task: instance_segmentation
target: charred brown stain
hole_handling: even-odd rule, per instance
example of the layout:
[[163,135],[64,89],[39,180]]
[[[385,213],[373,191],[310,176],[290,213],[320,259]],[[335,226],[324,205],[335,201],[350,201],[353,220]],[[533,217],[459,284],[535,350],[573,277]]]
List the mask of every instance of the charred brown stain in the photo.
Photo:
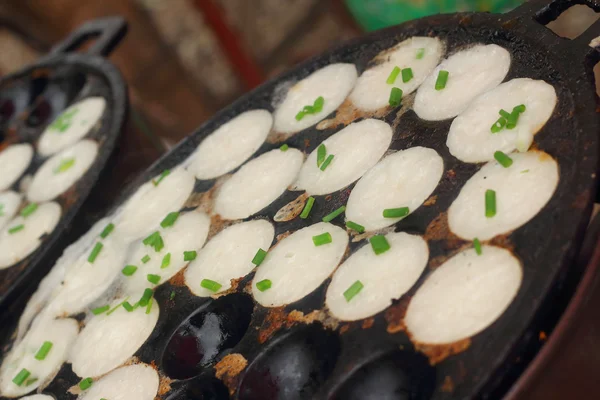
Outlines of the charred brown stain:
[[73,185],[72,187],[62,194],[60,196],[61,202],[62,204],[64,209],[68,209],[72,207],[79,199],[79,194],[77,189],[78,185]]
[[291,235],[293,233],[290,231],[286,231],[276,236],[276,240],[278,244],[280,242],[284,239]]
[[397,333],[405,330],[404,318],[411,298],[408,296],[404,296],[400,301],[396,302],[386,309],[384,316],[387,323],[387,332],[391,334]]
[[442,392],[451,393],[454,391],[454,387],[455,387],[454,383],[451,377],[449,376],[445,376],[442,386],[441,385],[440,389]]
[[339,330],[340,335],[342,335],[346,333],[350,330],[351,326],[351,324],[343,324]]
[[274,333],[285,327],[289,329],[293,326],[299,324],[310,324],[316,321],[322,322],[324,326],[334,327],[335,326],[328,318],[325,312],[321,310],[315,310],[307,314],[297,310],[286,313],[284,307],[277,307],[269,310],[260,329],[258,337],[259,343],[265,343],[268,339],[272,337]]
[[422,204],[425,206],[431,206],[436,204],[437,200],[437,195],[434,195],[430,197]]
[[296,218],[301,214],[301,213],[309,196],[307,192],[303,193],[295,199],[285,205],[280,209],[277,212],[273,218],[275,222],[286,222]]
[[371,111],[366,111],[358,109],[349,99],[346,99],[339,107],[334,117],[330,119],[323,120],[317,124],[317,129],[322,130],[333,128],[335,128],[341,125],[346,126],[360,118],[383,118],[393,110],[389,107],[383,107],[377,110]]
[[362,323],[361,326],[362,329],[369,329],[373,326],[375,321],[373,317],[365,319]]
[[295,133],[289,133],[291,134],[281,132],[271,131],[268,135],[266,139],[266,142],[272,144],[277,144],[284,141],[293,135]]
[[447,238],[451,235],[448,219],[447,212],[442,212],[431,221],[427,227],[424,236],[425,240],[441,240]]
[[304,144],[304,148],[307,149],[310,145],[310,139],[306,138],[303,141]]
[[511,232],[496,236],[491,240],[488,242],[481,242],[484,244],[488,244],[504,248],[513,252],[514,254],[515,248],[515,244],[511,241],[510,236]]
[[209,230],[207,235],[206,242],[207,242],[223,230],[228,227],[234,224],[236,221],[222,219],[220,215],[213,215],[209,218],[211,219]]
[[430,364],[433,366],[441,362],[451,356],[462,352],[469,348],[472,340],[469,338],[446,344],[428,344],[419,342],[414,340],[408,331],[406,331],[416,350],[421,352],[428,357]]
[[227,355],[215,365],[215,376],[223,382],[228,389],[231,395],[233,395],[236,389],[240,373],[245,369],[248,364],[248,362],[244,356],[238,353],[235,353]]
[[181,270],[177,272],[174,276],[170,278],[168,282],[172,285],[178,287],[185,287],[185,272],[186,268],[182,268]]

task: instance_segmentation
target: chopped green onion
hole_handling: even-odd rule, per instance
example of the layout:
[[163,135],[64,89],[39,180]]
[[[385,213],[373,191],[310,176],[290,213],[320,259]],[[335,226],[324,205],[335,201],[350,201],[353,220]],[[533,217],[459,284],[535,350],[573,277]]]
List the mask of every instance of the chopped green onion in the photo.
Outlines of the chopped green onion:
[[411,68],[406,68],[402,70],[402,81],[405,83],[409,82],[413,77],[413,73]]
[[511,114],[503,109],[502,109],[500,110],[499,111],[499,115],[507,120],[510,118]]
[[160,275],[152,274],[148,274],[147,276],[147,280],[155,285],[157,285],[160,281],[161,277]]
[[213,292],[216,292],[223,286],[217,282],[214,281],[209,279],[202,279],[200,286],[204,288]]
[[267,252],[261,248],[259,248],[256,253],[251,262],[255,265],[258,266],[263,262],[267,254]]
[[92,310],[92,313],[95,315],[99,315],[109,310],[110,308],[110,306],[108,305],[104,305],[106,306],[99,307]]
[[149,255],[146,255],[141,259],[142,263],[146,264],[149,260],[150,262],[150,258]]
[[488,218],[494,217],[496,214],[496,192],[493,190],[488,189],[485,193],[485,216]]
[[295,117],[296,120],[299,121],[305,116],[305,113],[302,111],[301,111],[297,113]]
[[13,234],[20,231],[24,229],[24,225],[23,224],[19,224],[9,229],[8,232],[9,234]]
[[152,298],[153,294],[153,290],[149,288],[146,288],[142,296],[139,301],[139,305],[143,307],[147,306],[148,303],[151,298]]
[[124,303],[128,301],[129,297],[126,298],[126,299],[119,303],[107,312],[107,315],[111,315],[113,313],[122,306],[123,306]]
[[382,254],[383,253],[387,251],[391,248],[385,236],[381,235],[375,235],[369,239],[370,242],[373,250],[376,255]]
[[184,261],[193,261],[197,256],[197,252],[195,251],[184,251]]
[[53,343],[49,341],[45,341],[39,349],[35,355],[35,359],[40,360],[44,360],[52,348],[53,347]]
[[320,167],[323,162],[325,161],[326,155],[327,154],[326,147],[324,144],[320,144],[318,148],[317,149],[317,167]]
[[16,384],[18,386],[22,386],[25,381],[29,376],[30,376],[31,372],[24,368],[20,370],[20,372],[13,378],[12,382]]
[[482,253],[481,243],[480,242],[478,238],[475,238],[473,241],[473,245],[475,250],[478,255],[481,255]]
[[301,111],[305,114],[313,114],[315,111],[313,106],[311,105],[306,105],[308,106],[304,106],[303,110]]
[[163,258],[161,264],[161,269],[165,269],[166,268],[170,265],[171,259],[171,253],[167,253]]
[[113,231],[115,226],[113,223],[109,223],[104,229],[100,235],[100,237],[104,239],[105,238]]
[[435,90],[439,91],[440,90],[444,89],[446,86],[449,75],[449,72],[445,70],[440,70],[435,84]]
[[321,165],[320,169],[322,170],[320,171],[325,171],[325,170],[329,165],[332,161],[334,157],[333,153],[332,155],[331,153]]
[[383,217],[386,218],[399,218],[407,216],[409,213],[409,207],[402,207],[400,208],[384,209],[383,212]]
[[171,226],[175,223],[178,218],[179,214],[179,212],[171,212],[160,222],[161,227],[166,228]]
[[29,378],[31,379],[27,379],[26,383],[25,381],[25,386],[29,386],[33,384],[38,381],[38,378]]
[[329,232],[325,232],[325,233],[311,237],[315,246],[319,246],[333,242],[332,241],[332,237],[330,233]]
[[302,110],[297,113],[295,117],[296,120],[299,121],[303,118],[308,114],[315,114],[322,111],[324,103],[324,98],[320,95],[313,103],[313,105],[308,105],[304,106]]
[[91,387],[93,383],[93,378],[92,380],[91,376],[80,381],[79,386],[80,389],[85,391]]
[[284,152],[288,150],[289,148],[288,144],[284,144],[280,146],[280,150]]
[[419,48],[416,53],[416,58],[418,59],[422,59],[424,57],[425,53],[425,48]]
[[150,314],[152,307],[153,303],[153,299],[151,298],[150,298],[146,307],[146,311],[145,312],[146,314]]
[[171,291],[170,295],[169,299],[170,297],[170,300],[173,300],[175,298],[176,294],[176,292],[175,291]]
[[129,312],[133,312],[135,308],[127,301],[124,301],[122,305],[125,310]]
[[122,274],[126,276],[131,276],[137,271],[138,267],[134,265],[126,265],[122,270]]
[[162,238],[159,232],[157,231],[156,231],[144,239],[143,242],[144,245],[148,245],[154,248],[156,252],[159,252],[164,247],[164,243]]
[[153,178],[152,183],[155,185],[153,186],[158,186],[163,179],[167,177],[170,173],[170,171],[169,169],[165,169],[161,174],[158,179],[154,180]]
[[506,129],[514,129],[516,126],[517,125],[520,114],[517,112],[513,111],[507,119]]
[[359,233],[363,233],[365,230],[364,226],[361,225],[351,221],[347,221],[346,224],[347,227]]
[[259,291],[263,292],[271,288],[272,284],[271,280],[267,279],[265,279],[258,282],[257,282],[256,286]]
[[396,80],[398,75],[400,74],[401,70],[398,66],[395,66],[392,70],[388,77],[386,81],[386,83],[391,85],[395,83]]
[[526,111],[526,106],[523,104],[519,104],[521,105],[516,106],[513,108],[513,112],[522,113]]
[[393,87],[390,92],[389,101],[389,105],[393,107],[398,107],[401,103],[403,92],[400,88],[394,87]]
[[300,213],[300,218],[305,219],[308,217],[311,210],[313,206],[315,200],[312,196],[307,199],[307,203],[305,205],[301,214]]
[[329,222],[334,219],[345,211],[346,207],[344,206],[342,206],[340,207],[324,217],[323,217],[322,221],[325,222]]
[[321,96],[320,96],[314,101],[313,105],[313,109],[314,113],[317,113],[322,111],[324,104],[324,98]]
[[99,254],[103,247],[103,245],[101,242],[97,242],[90,254],[87,261],[90,263],[94,263],[95,260]]
[[506,125],[507,121],[504,117],[501,117],[492,125],[491,130],[492,133],[497,133],[501,131]]
[[30,204],[23,208],[21,211],[20,215],[25,218],[27,217],[37,210],[38,206],[38,204],[36,203],[30,203]]
[[343,294],[347,302],[351,302],[349,301],[354,297],[362,290],[364,286],[360,280],[356,280]]
[[61,160],[59,165],[54,169],[54,174],[57,174],[62,173],[70,169],[75,163],[75,157],[65,159]]
[[529,169],[524,169],[526,170],[523,170],[519,173],[525,173],[529,172]]
[[507,168],[511,166],[513,162],[513,160],[507,155],[501,151],[496,151],[494,154],[494,158],[505,168]]

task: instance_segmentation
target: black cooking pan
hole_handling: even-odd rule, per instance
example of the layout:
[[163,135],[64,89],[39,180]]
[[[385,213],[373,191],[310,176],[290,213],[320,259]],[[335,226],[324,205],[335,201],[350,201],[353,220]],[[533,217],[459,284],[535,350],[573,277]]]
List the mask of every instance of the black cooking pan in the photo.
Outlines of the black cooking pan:
[[[85,228],[82,223],[74,220],[106,168],[126,119],[128,106],[127,89],[120,72],[106,58],[126,33],[126,22],[118,16],[87,22],[51,50],[49,54],[34,64],[0,79],[0,149],[15,143],[31,143],[35,148],[40,135],[48,124],[69,105],[90,96],[103,96],[106,100],[106,109],[100,121],[86,137],[97,141],[99,145],[99,155],[86,174],[71,188],[56,199],[62,209],[62,217],[54,231],[45,237],[40,247],[31,255],[16,265],[0,271],[0,311],[4,308],[29,285],[37,283],[47,272],[61,252],[64,246]],[[34,173],[46,159],[37,153],[24,176]],[[84,53],[73,52],[94,37],[95,41]],[[12,188],[18,191],[22,177]]]
[[[246,291],[253,274],[241,280],[232,293],[211,300],[192,296],[179,275],[157,289],[155,296],[162,310],[156,329],[136,355],[143,362],[154,363],[163,376],[173,378],[159,397],[166,399],[320,399],[430,399],[501,398],[533,354],[530,350],[540,331],[552,328],[582,273],[572,262],[578,253],[596,191],[598,164],[598,131],[600,127],[593,84],[592,66],[600,59],[596,50],[587,46],[590,39],[600,32],[600,23],[575,41],[559,38],[543,26],[570,3],[560,0],[552,2],[535,1],[504,15],[465,13],[430,17],[374,33],[323,54],[256,89],[216,115],[143,174],[125,191],[120,203],[145,181],[186,160],[200,142],[219,126],[246,110],[262,108],[273,111],[273,93],[281,83],[297,80],[332,62],[352,62],[362,72],[376,54],[413,35],[440,36],[447,44],[448,54],[475,43],[495,43],[511,51],[513,62],[506,80],[521,77],[545,80],[555,87],[559,102],[551,118],[535,138],[536,147],[555,157],[560,166],[560,183],[552,199],[531,222],[492,243],[512,250],[523,263],[524,279],[518,295],[503,315],[489,328],[457,346],[440,346],[417,350],[402,328],[403,314],[408,301],[433,268],[429,265],[413,289],[383,312],[367,320],[336,324],[315,310],[323,310],[328,280],[306,298],[282,308],[267,309],[256,304]],[[419,145],[434,148],[444,159],[445,173],[434,193],[436,203],[420,208],[396,225],[396,230],[424,235],[430,247],[430,259],[441,261],[467,244],[446,231],[431,229],[432,222],[441,220],[463,184],[482,166],[461,163],[450,155],[445,143],[451,121],[429,122],[420,120],[412,110],[394,109],[381,118],[394,127],[393,149],[398,150]],[[316,205],[308,221],[296,220],[274,224],[277,236],[316,222],[346,202],[353,185],[328,196],[316,196]],[[311,153],[323,139],[342,129],[342,125],[321,130],[311,127],[286,140],[289,145]],[[60,399],[75,398],[65,391],[79,381],[67,363],[45,391]],[[272,218],[277,210],[297,197],[299,192],[288,192],[254,217]],[[212,338],[195,338],[189,326],[206,327],[215,317],[222,322]],[[281,145],[275,134],[257,152],[255,157]],[[196,181],[195,193],[210,191],[216,181]],[[5,334],[12,332],[15,326],[6,327]],[[352,252],[360,245],[350,243]],[[589,1],[598,10],[600,4]],[[341,225],[341,218],[332,222]]]

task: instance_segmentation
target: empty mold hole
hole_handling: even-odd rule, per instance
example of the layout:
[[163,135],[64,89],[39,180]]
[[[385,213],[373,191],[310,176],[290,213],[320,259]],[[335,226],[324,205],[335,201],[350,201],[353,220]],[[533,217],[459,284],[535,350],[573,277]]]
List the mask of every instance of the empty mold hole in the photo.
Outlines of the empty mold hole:
[[212,365],[221,354],[237,345],[245,334],[251,321],[253,307],[253,303],[249,295],[235,293],[204,304],[179,326],[169,340],[162,357],[162,366],[168,376],[175,379],[186,379],[198,375],[203,369]]
[[589,28],[594,22],[600,18],[600,14],[596,13],[593,9],[585,5],[578,4],[580,5],[574,5],[566,10],[557,18],[553,21],[549,22],[546,26],[560,36],[566,38],[573,39],[579,36]]
[[221,381],[213,377],[199,377],[186,382],[182,387],[174,390],[165,400],[229,400],[230,398],[228,389]]
[[340,341],[338,335],[325,329],[320,324],[312,324],[283,333],[266,345],[264,349],[248,368],[240,383],[238,396],[238,400],[289,400],[312,399],[314,395],[333,370],[340,352]]
[[335,391],[331,397],[332,400],[426,400],[432,397],[435,383],[435,369],[429,365],[427,358],[420,354],[398,350],[381,356],[369,362],[350,375]]

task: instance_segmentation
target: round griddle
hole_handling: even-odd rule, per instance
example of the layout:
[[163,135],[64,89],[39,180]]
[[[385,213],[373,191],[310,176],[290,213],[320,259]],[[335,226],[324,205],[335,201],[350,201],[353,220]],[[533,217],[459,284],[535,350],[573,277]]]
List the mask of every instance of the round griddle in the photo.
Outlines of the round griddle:
[[[99,123],[85,136],[94,140],[99,144],[98,156],[84,176],[67,191],[54,200],[60,204],[62,211],[61,219],[52,233],[43,238],[43,242],[36,251],[16,265],[0,271],[0,311],[7,307],[26,286],[37,283],[48,271],[63,250],[62,245],[71,241],[87,227],[74,219],[99,179],[115,149],[116,143],[126,119],[128,105],[127,88],[119,71],[105,58],[125,35],[126,23],[120,16],[87,22],[51,50],[47,56],[34,64],[0,79],[0,150],[11,144],[30,143],[37,149],[37,140],[48,124],[70,105],[90,96],[100,96],[106,99],[106,109]],[[16,192],[27,175],[33,175],[48,157],[43,157],[36,152],[31,164],[23,176],[12,187]],[[71,53],[92,38],[98,38],[84,53]]]
[[[535,137],[535,147],[552,155],[560,165],[560,183],[552,199],[531,221],[513,232],[493,239],[492,244],[512,250],[523,263],[524,278],[517,296],[501,317],[486,330],[465,341],[446,346],[415,346],[403,328],[402,318],[412,295],[435,267],[460,250],[472,245],[449,233],[444,215],[464,184],[482,165],[464,164],[451,156],[444,142],[452,120],[433,122],[420,120],[408,106],[412,97],[406,96],[401,107],[389,110],[379,117],[394,127],[393,151],[422,145],[434,149],[444,158],[445,172],[430,201],[395,226],[395,230],[423,235],[428,240],[431,261],[414,287],[386,310],[369,319],[348,323],[334,321],[323,307],[329,279],[302,300],[281,308],[265,308],[255,303],[247,291],[254,274],[244,277],[227,293],[214,299],[194,297],[184,284],[181,273],[156,289],[155,296],[161,310],[157,327],[136,355],[140,361],[154,364],[163,376],[172,378],[158,397],[165,399],[322,399],[373,399],[392,398],[433,399],[498,398],[505,393],[532,355],[529,350],[541,331],[552,327],[580,278],[582,270],[574,265],[596,192],[598,163],[598,131],[600,127],[593,84],[592,66],[600,59],[596,50],[587,46],[594,34],[588,33],[574,41],[559,38],[542,25],[566,8],[567,1],[558,0],[551,3],[536,1],[505,15],[470,13],[442,15],[415,21],[368,35],[306,62],[240,98],[201,127],[129,185],[115,209],[144,182],[186,160],[207,135],[242,112],[260,108],[273,111],[274,93],[284,84],[299,80],[320,68],[334,62],[353,62],[361,74],[377,54],[412,36],[437,36],[446,42],[448,55],[476,43],[497,44],[512,52],[512,64],[506,80],[523,77],[545,80],[555,87],[559,102],[550,120]],[[253,157],[277,148],[284,142],[308,153],[348,123],[365,117],[357,114],[321,130],[314,126],[284,140],[274,132]],[[354,184],[328,196],[317,196],[309,219],[274,223],[277,236],[320,221],[322,217],[346,203]],[[43,391],[61,398],[76,398],[65,391],[80,380],[66,363],[54,381]],[[271,218],[280,208],[298,197],[300,193],[286,191],[279,199],[250,218]],[[194,193],[210,193],[216,180],[197,181]],[[350,253],[366,242],[350,242]],[[189,206],[209,196],[192,196]],[[331,222],[342,227],[342,217]],[[203,329],[204,339],[193,333]]]

